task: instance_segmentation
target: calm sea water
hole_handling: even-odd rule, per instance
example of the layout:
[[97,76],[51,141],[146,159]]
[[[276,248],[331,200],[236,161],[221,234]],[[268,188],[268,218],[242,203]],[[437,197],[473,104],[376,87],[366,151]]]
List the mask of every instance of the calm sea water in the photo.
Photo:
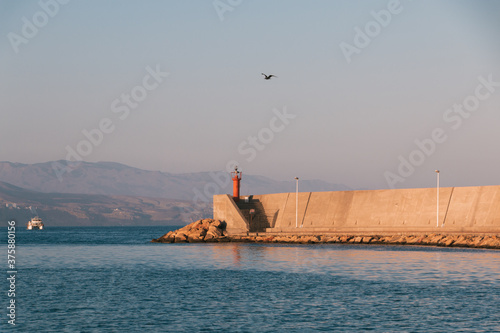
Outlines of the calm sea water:
[[[175,228],[153,227],[49,228],[42,231],[16,230],[16,327],[7,324],[8,281],[3,279],[1,331],[12,330],[26,332],[342,332],[348,331],[401,332],[500,332],[500,251],[389,246],[341,245],[207,244],[154,244],[148,242]],[[7,235],[5,227],[0,233],[7,253]],[[2,266],[7,271],[6,254]]]

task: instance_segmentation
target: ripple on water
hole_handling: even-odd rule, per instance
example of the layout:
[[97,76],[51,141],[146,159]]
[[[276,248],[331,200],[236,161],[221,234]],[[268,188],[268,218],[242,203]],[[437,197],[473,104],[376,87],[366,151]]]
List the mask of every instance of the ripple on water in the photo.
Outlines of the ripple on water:
[[500,273],[500,251],[386,246],[334,245],[216,244],[84,244],[35,244],[19,247],[18,264],[18,329],[25,331],[241,331],[245,332],[308,331],[367,331],[386,332],[499,331]]

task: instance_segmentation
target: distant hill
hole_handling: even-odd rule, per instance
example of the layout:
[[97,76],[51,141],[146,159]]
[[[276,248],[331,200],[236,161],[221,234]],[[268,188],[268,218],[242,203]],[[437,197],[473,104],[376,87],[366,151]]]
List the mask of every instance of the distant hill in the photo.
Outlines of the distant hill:
[[[50,162],[33,164],[26,164],[6,162],[0,162],[0,180],[23,188],[46,193],[68,193],[134,196],[194,201],[211,201],[212,194],[232,193],[232,185],[228,174],[224,172],[208,172],[176,174],[154,171],[147,171],[112,162],[102,162],[94,163],[82,162],[75,166],[67,165],[65,161]],[[295,191],[295,181],[277,181],[266,177],[243,174],[241,195],[289,192]],[[325,191],[352,190],[343,184],[333,184],[319,180],[304,180],[300,179],[300,191]]]
[[203,217],[211,217],[213,208],[208,204],[202,202],[195,205],[190,201],[185,201],[159,198],[81,194],[55,193],[43,193],[25,189],[0,181],[0,225],[6,225],[8,220],[17,219],[19,227],[23,227],[33,216],[38,215],[44,220],[47,227],[52,226],[102,226],[125,225],[182,225]]

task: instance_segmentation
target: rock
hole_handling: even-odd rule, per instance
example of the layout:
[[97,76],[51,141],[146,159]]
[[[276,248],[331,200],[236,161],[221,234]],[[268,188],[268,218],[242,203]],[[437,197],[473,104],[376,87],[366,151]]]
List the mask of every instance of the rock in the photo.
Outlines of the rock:
[[207,231],[207,233],[204,237],[204,241],[207,241],[215,238],[216,236],[212,233],[208,233]]
[[470,243],[472,246],[477,247],[478,247],[481,242],[482,242],[484,237],[482,236],[474,236]]
[[340,242],[340,240],[338,236],[333,236],[329,237],[325,237],[324,242],[327,243],[336,243]]
[[191,229],[202,229],[202,224],[200,220],[197,221],[191,224]]
[[491,237],[485,237],[478,245],[478,247],[483,248],[496,248],[497,243],[498,243],[496,239],[490,236]]
[[174,238],[173,234],[175,234],[171,231],[157,239],[153,239],[152,242],[165,243],[172,243],[174,242]]
[[191,229],[190,233],[187,236],[188,241],[191,242],[203,242],[205,236],[207,232],[206,230],[202,229]]
[[410,245],[416,244],[418,239],[420,239],[416,236],[412,236],[411,234],[411,236],[407,236],[406,239],[406,243],[408,244],[412,244]]
[[382,237],[379,239],[379,243],[384,244],[389,244],[390,242],[391,237],[389,236],[384,236],[386,237]]
[[369,236],[366,236],[362,238],[362,243],[368,244],[369,243],[373,240],[373,237]]
[[443,238],[443,239],[439,244],[449,247],[447,246],[451,246],[454,242],[456,240],[451,237],[447,238]]
[[405,244],[406,242],[406,237],[401,235],[394,235],[389,239],[389,243],[392,244]]
[[494,237],[493,242],[493,248],[498,249],[500,249],[500,238],[498,237]]
[[446,236],[441,235],[437,235],[433,237],[429,240],[429,244],[434,245],[438,245],[440,240],[441,240]]
[[220,227],[222,224],[222,222],[218,220],[215,220],[211,222],[210,225],[211,226],[218,228],[220,228]]
[[220,238],[218,237],[222,237],[222,233],[221,231],[217,229],[213,229],[211,230],[209,229],[206,234],[204,239],[206,240]]
[[228,237],[226,230],[225,232],[226,223],[222,221],[210,219],[203,219],[194,222],[179,229],[168,233],[157,239],[151,240],[154,242],[170,243],[193,242],[211,241],[215,239]]
[[208,229],[207,233],[211,233],[215,235],[217,236],[215,237],[219,237],[222,236],[222,230],[216,227],[217,226],[210,225],[210,227]]
[[280,243],[285,243],[289,242],[289,238],[288,237],[280,236],[276,236],[275,238],[274,236],[273,242]]
[[361,243],[363,238],[364,237],[359,236],[352,239],[354,240],[351,242],[356,243]]
[[468,243],[467,238],[463,235],[461,235],[455,240],[454,245],[455,246],[464,246]]
[[347,243],[350,238],[349,236],[341,236],[340,238],[340,242],[343,243]]
[[182,233],[177,233],[175,236],[175,241],[173,242],[178,243],[180,243],[187,242],[187,238],[186,234]]
[[198,239],[203,239],[207,233],[207,231],[203,229],[191,229],[189,233],[187,234],[188,240],[189,238]]
[[443,234],[413,235],[398,235],[396,234],[384,236],[378,235],[335,235],[330,234],[324,235],[281,235],[277,234],[269,235],[262,233],[258,236],[229,236],[226,230],[226,222],[212,219],[202,219],[194,222],[175,231],[171,231],[157,239],[153,239],[152,242],[167,243],[181,243],[188,242],[192,243],[201,242],[252,242],[275,243],[309,244],[322,243],[345,243],[368,244],[401,244],[422,245],[464,247],[475,247],[493,249],[500,249],[500,236],[496,235],[447,235]]
[[254,238],[253,237],[245,236],[247,237],[242,237],[240,238],[241,242],[249,243],[254,241]]
[[210,225],[210,220],[204,219],[206,220],[202,220],[200,221],[201,223],[201,227],[207,230],[208,230],[208,229]]
[[301,239],[301,243],[306,244],[306,243],[310,244],[314,244],[319,242],[321,240],[318,237],[314,236],[306,236],[302,238]]

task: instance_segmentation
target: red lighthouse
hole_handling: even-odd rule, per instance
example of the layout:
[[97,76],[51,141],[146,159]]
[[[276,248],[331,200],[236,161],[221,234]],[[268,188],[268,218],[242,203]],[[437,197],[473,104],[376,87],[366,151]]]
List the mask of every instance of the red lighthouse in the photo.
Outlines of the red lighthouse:
[[231,172],[231,176],[233,181],[233,199],[236,203],[237,202],[239,201],[240,193],[240,182],[242,173],[240,171],[239,172],[237,167],[236,165],[234,172]]

